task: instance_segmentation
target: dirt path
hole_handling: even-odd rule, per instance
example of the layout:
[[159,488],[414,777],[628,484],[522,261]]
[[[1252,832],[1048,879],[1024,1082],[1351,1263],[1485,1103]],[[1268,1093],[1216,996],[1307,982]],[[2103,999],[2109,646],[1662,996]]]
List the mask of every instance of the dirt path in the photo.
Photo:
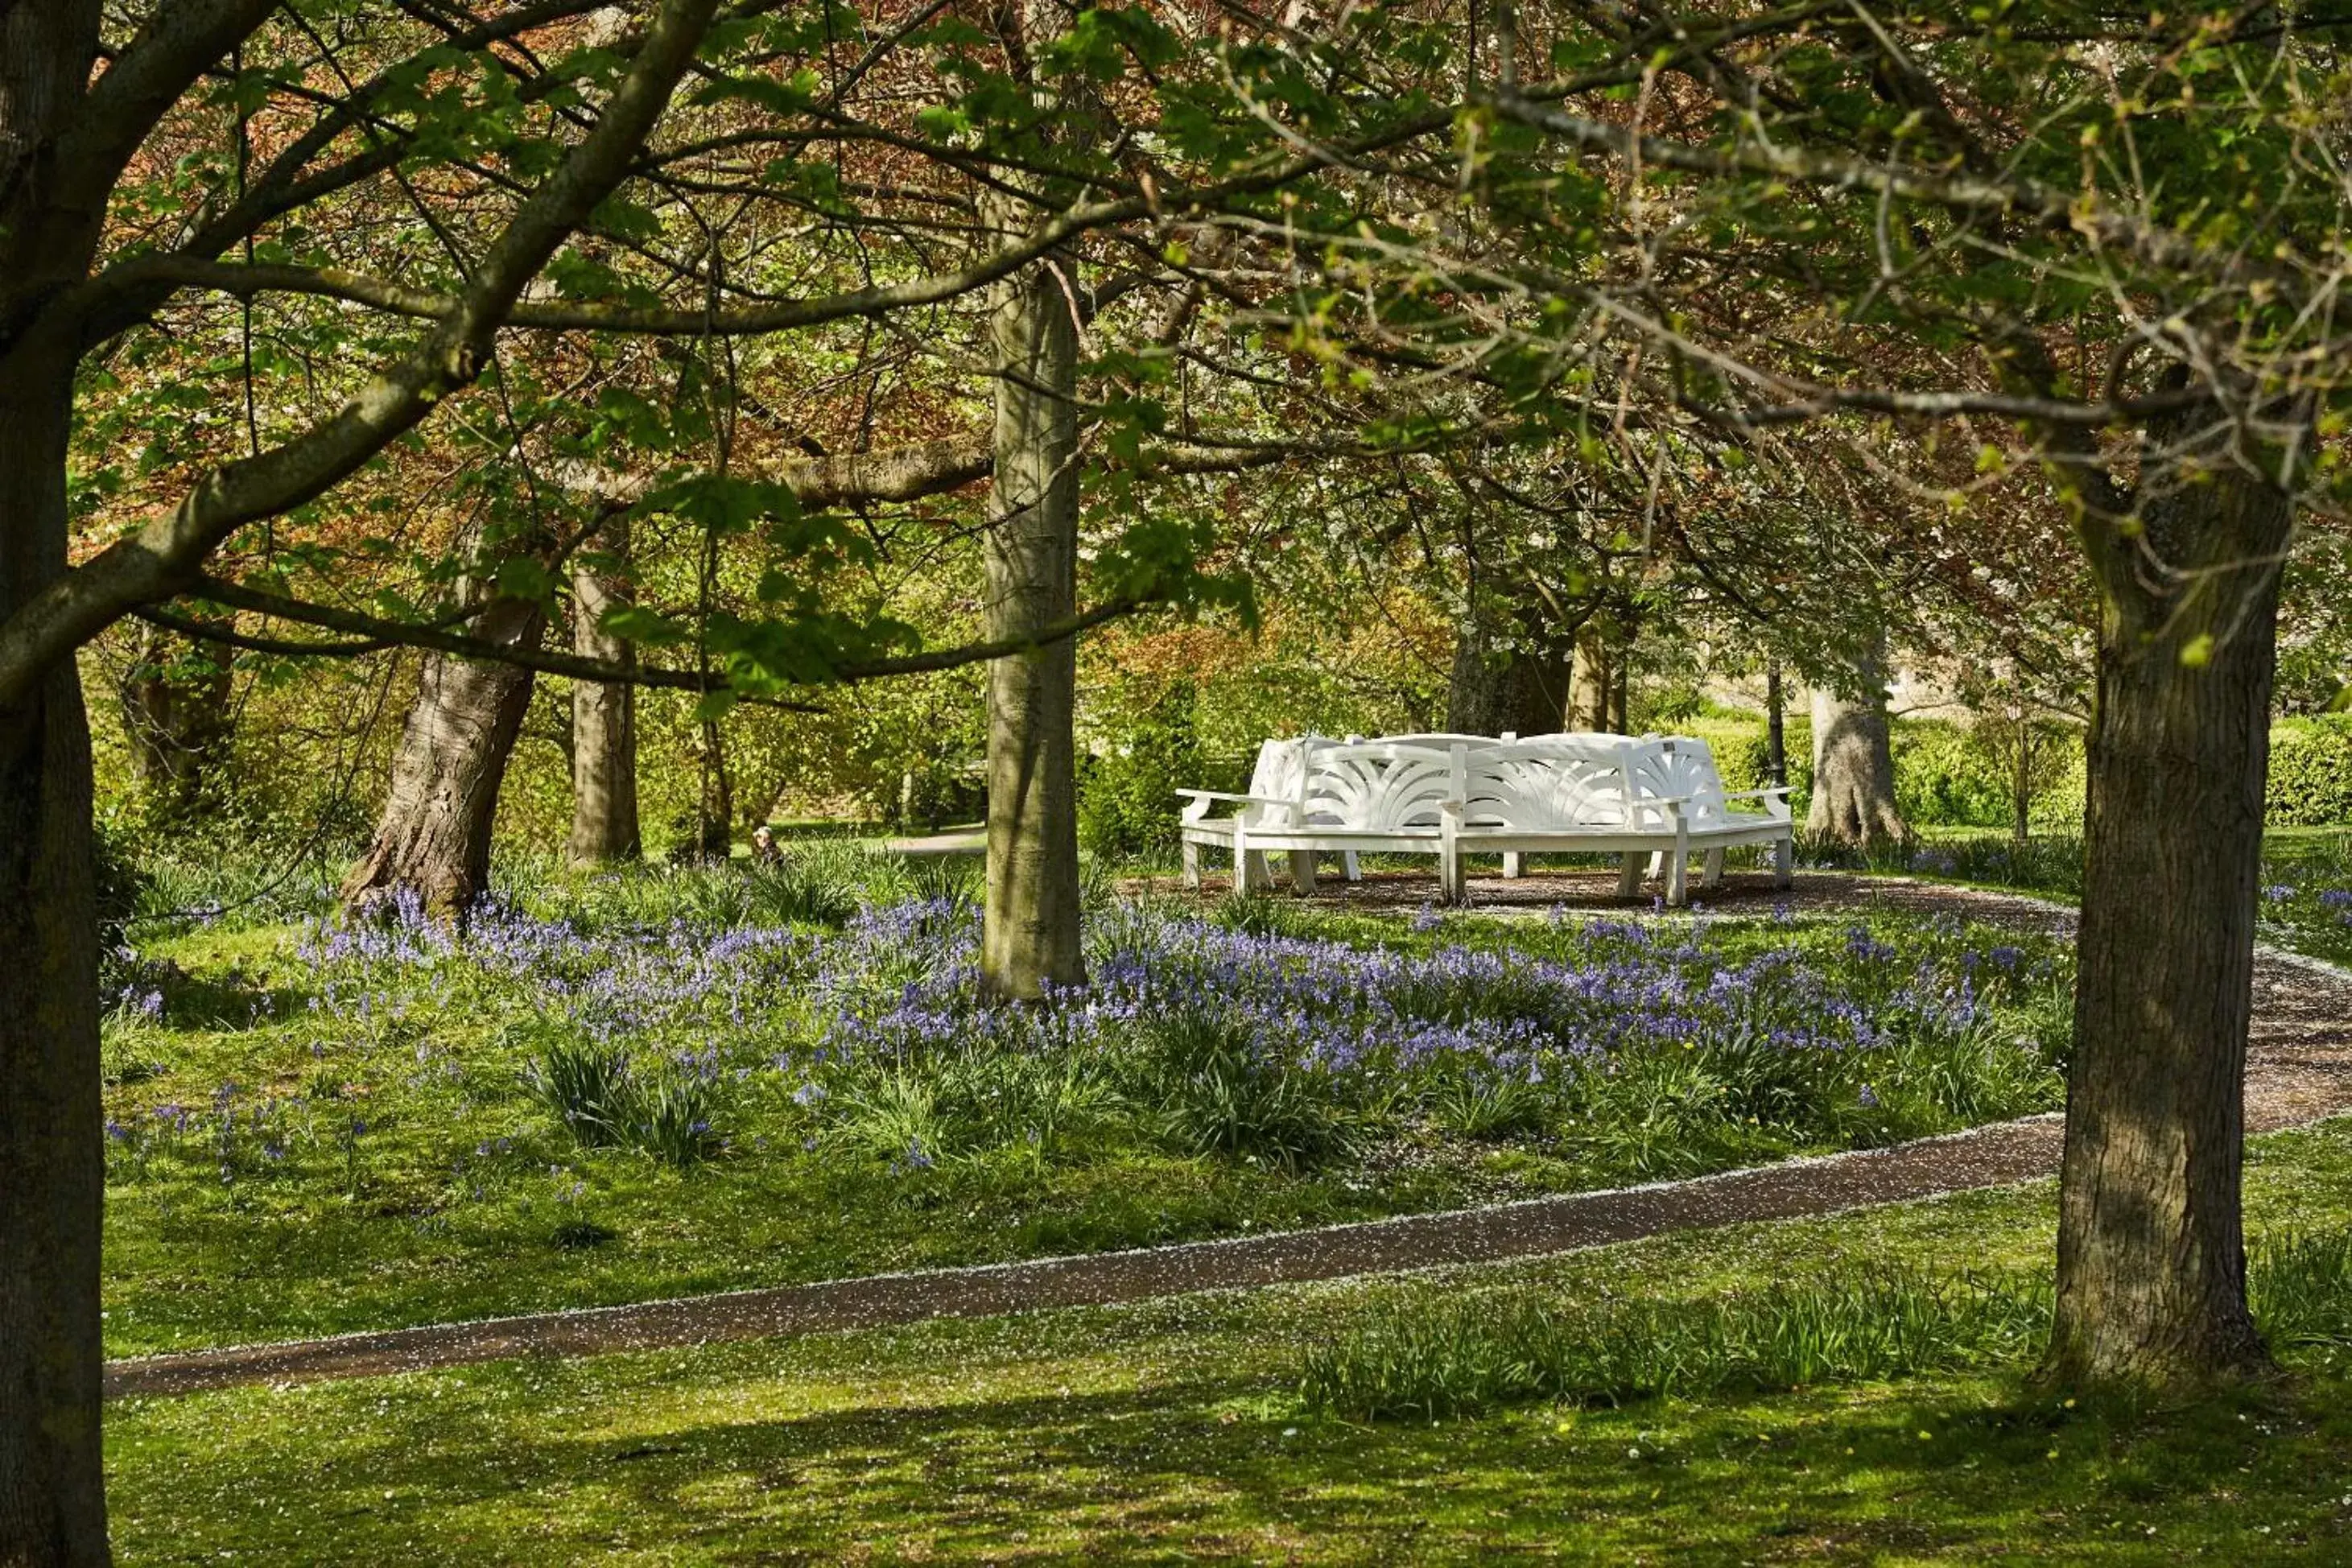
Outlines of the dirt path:
[[[1486,1207],[1134,1251],[856,1279],[612,1307],[152,1356],[110,1363],[108,1396],[170,1395],[235,1385],[372,1376],[530,1355],[570,1356],[1129,1300],[1181,1293],[1539,1256],[1691,1228],[1807,1215],[2030,1180],[2056,1172],[2061,1121],[2047,1115],[1895,1146],[1644,1186],[1548,1197]],[[2264,1132],[2352,1110],[2352,973],[2267,950],[2258,957],[2247,1107],[2250,1130]],[[1806,910],[1876,906],[1946,910],[2063,935],[2072,929],[2072,912],[2037,900],[1924,884],[1820,876],[1784,894],[1757,883],[1720,889],[1708,901],[1727,912],[1785,904]],[[1601,879],[1545,877],[1473,885],[1479,904],[1509,908],[1602,902]],[[1416,907],[1427,894],[1422,884],[1368,882],[1341,895],[1357,903]]]

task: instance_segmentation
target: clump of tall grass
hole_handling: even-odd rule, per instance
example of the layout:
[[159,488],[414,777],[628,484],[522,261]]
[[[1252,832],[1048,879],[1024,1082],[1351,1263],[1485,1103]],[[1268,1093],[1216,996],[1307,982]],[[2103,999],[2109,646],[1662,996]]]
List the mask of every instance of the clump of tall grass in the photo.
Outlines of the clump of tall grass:
[[1623,1300],[1576,1304],[1535,1289],[1444,1296],[1421,1289],[1388,1299],[1339,1334],[1308,1349],[1297,1386],[1308,1408],[1351,1418],[1436,1417],[1542,1399],[1611,1405],[1651,1397],[1775,1390],[1831,1382],[1892,1377],[2026,1356],[2047,1330],[2048,1291],[1994,1277],[1941,1278],[1915,1270],[1833,1275],[1769,1291],[1699,1300]]
[[[1825,1384],[1893,1379],[1960,1368],[2025,1367],[2039,1356],[2048,1336],[2053,1296],[2047,1279],[2017,1275],[1944,1274],[1903,1267],[1833,1272],[1813,1279],[1703,1300],[1624,1299],[1578,1301],[1534,1286],[1466,1293],[1417,1286],[1377,1300],[1340,1331],[1307,1349],[1297,1374],[1297,1392],[1309,1409],[1349,1418],[1438,1417],[1535,1400],[1611,1405],[1657,1397],[1770,1392]],[[2275,1351],[2352,1346],[2352,1231],[2259,1239],[2249,1250],[2249,1289],[2256,1321]]]
[[583,1148],[628,1147],[679,1171],[689,1169],[716,1152],[721,1141],[714,1127],[719,1092],[714,1076],[692,1064],[673,1063],[648,1071],[640,1068],[625,1048],[554,1038],[544,1043],[521,1071],[524,1089]]

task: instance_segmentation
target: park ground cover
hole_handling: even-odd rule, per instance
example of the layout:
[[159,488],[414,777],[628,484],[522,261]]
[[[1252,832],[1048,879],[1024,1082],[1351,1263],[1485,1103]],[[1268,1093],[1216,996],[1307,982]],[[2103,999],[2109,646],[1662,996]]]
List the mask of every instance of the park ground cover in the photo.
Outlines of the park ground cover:
[[972,997],[977,915],[955,888],[821,886],[804,875],[721,870],[528,884],[456,934],[396,907],[364,923],[198,921],[121,963],[109,1032],[109,1347],[114,1354],[610,1302],[896,1268],[1177,1241],[1673,1176],[1921,1135],[2055,1106],[2068,971],[2062,945],[1944,918],[1696,920],[1346,916],[1248,900],[1215,914],[1101,901],[1087,925],[1093,987],[1034,1010],[982,1009]]
[[[1687,1308],[1772,1300],[1792,1282],[1848,1274],[2027,1283],[2046,1272],[2055,1198],[2048,1183],[1816,1219],[1687,1234],[1552,1259],[1412,1279],[1213,1294],[1145,1304],[563,1362],[533,1361],[338,1384],[120,1403],[109,1420],[118,1546],[124,1563],[349,1561],[387,1552],[436,1563],[1233,1562],[1971,1563],[2000,1557],[2107,1563],[2340,1563],[2352,1549],[2352,1333],[2342,1307],[2301,1320],[2284,1384],[2168,1407],[2080,1406],[2031,1386],[2032,1336],[1973,1342],[1970,1355],[1929,1371],[1676,1396],[1505,1401],[1466,1415],[1359,1419],[1319,1411],[1304,1394],[1318,1356],[1396,1322],[1538,1291],[1568,1306]],[[2318,1237],[2340,1258],[2352,1215],[2352,1122],[2257,1140],[2248,1172],[2250,1221],[2262,1251]]]
[[[2032,893],[2071,904],[2080,899],[2084,847],[2079,838],[2053,835],[2017,844],[2008,835],[1972,829],[1928,833],[1915,844],[1852,850],[1811,842],[1800,847],[1805,864],[1912,876]],[[2352,836],[2339,826],[2321,829],[2273,828],[2265,837],[2258,930],[2260,938],[2282,948],[2340,964],[2352,964]]]

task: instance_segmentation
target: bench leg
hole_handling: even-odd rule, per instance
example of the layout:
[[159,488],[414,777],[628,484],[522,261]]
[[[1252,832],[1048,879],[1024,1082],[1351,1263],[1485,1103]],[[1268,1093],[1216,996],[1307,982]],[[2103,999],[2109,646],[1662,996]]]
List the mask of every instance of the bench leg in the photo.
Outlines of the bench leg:
[[1311,895],[1316,891],[1317,882],[1316,854],[1311,850],[1293,850],[1288,853],[1290,876],[1294,891],[1301,895]]
[[1190,889],[1198,891],[1202,885],[1200,846],[1187,841],[1181,847],[1183,883]]
[[1774,842],[1773,856],[1776,889],[1786,889],[1792,886],[1793,855],[1793,837],[1783,837]]
[[1619,897],[1631,898],[1639,894],[1643,875],[1648,858],[1647,852],[1626,852],[1622,857],[1618,890]]
[[1522,859],[1519,852],[1506,852],[1502,857],[1502,876],[1507,879],[1517,879],[1522,876]]
[[1350,883],[1358,883],[1362,881],[1358,852],[1353,850],[1342,851],[1342,858],[1346,880]]
[[1687,855],[1683,853],[1667,853],[1664,858],[1667,859],[1666,877],[1666,901],[1669,907],[1677,908],[1686,907],[1688,900],[1687,872]]
[[1721,886],[1725,874],[1726,851],[1722,847],[1707,849],[1705,854],[1702,887],[1711,889]]
[[1439,865],[1441,901],[1449,904],[1459,904],[1466,900],[1466,880],[1463,856],[1449,846],[1440,851]]

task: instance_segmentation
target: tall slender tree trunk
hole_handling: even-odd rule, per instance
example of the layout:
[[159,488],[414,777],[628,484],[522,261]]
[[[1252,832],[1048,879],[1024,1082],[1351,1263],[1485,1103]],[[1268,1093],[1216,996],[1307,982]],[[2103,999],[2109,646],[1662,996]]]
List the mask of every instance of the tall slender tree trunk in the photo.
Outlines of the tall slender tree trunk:
[[[2247,1310],[2241,1205],[2244,1076],[2275,646],[2279,554],[2289,539],[2291,512],[2283,494],[2235,467],[2227,452],[2203,451],[2205,473],[2142,504],[2143,531],[2100,576],[2107,598],[2089,745],[2086,862],[2061,1197],[2056,1313],[2046,1373],[2065,1384],[2189,1384],[2264,1368],[2269,1361]],[[2177,426],[2150,430],[2147,448],[2212,442]]]
[[[100,1446],[100,1254],[103,1181],[91,774],[88,721],[76,665],[59,662],[32,701],[0,709],[0,1565],[97,1565],[108,1560]],[[0,360],[0,619],[64,573],[67,562],[66,454],[72,363],[62,352],[47,359],[21,352]]]
[[[987,880],[980,986],[984,994],[1024,1001],[1084,982],[1075,768],[1076,642],[1068,638],[991,661],[988,679]],[[994,389],[994,468],[985,542],[987,630],[992,639],[1027,636],[1076,613],[1078,518],[1076,280],[1066,259],[1051,258],[1024,268],[991,290],[991,346]],[[999,16],[1018,74],[1026,77],[1030,50],[1061,34],[1075,15],[1065,0],[1013,0]],[[1032,220],[1030,205],[999,194],[986,203],[986,228],[1001,239],[1017,234]]]
[[168,814],[186,813],[199,805],[216,775],[231,731],[231,657],[227,646],[210,639],[194,639],[153,626],[140,627],[131,665],[116,691],[134,776],[150,802]]
[[[988,994],[1027,1000],[1083,981],[1075,780],[1076,642],[1068,639],[992,661],[989,671],[987,884],[982,983]],[[996,463],[986,552],[988,633],[992,638],[1024,636],[1075,613],[1077,512],[1076,389],[1077,334],[1069,302],[1048,266],[1031,267],[998,290],[991,332],[996,364]]]
[[1774,786],[1786,786],[1788,780],[1785,715],[1786,707],[1785,686],[1782,665],[1777,658],[1768,661],[1766,675],[1766,730],[1765,784]]
[[1882,637],[1857,658],[1850,694],[1816,687],[1812,700],[1813,773],[1807,831],[1859,848],[1907,839],[1910,832],[1897,807],[1885,675],[1885,650]]
[[[585,866],[639,860],[643,851],[637,789],[634,687],[625,682],[583,681],[573,683],[572,764],[575,811],[567,851],[573,863]],[[574,649],[583,656],[625,665],[634,664],[634,645],[604,630],[600,620],[609,611],[630,603],[633,592],[625,576],[583,562],[573,570]],[[625,518],[608,526],[607,551],[625,558],[628,543]]]
[[2031,715],[2021,708],[2015,725],[2015,754],[2011,778],[2012,798],[2012,840],[2021,846],[2030,841],[2032,828],[2033,730]]
[[1598,628],[1587,626],[1576,644],[1568,717],[1570,728],[1597,732],[1609,732],[1614,683],[1608,645]]
[[[488,889],[493,830],[504,775],[532,694],[534,676],[517,668],[428,654],[424,658],[417,700],[409,712],[394,762],[389,794],[373,838],[341,886],[345,907],[358,909],[405,890],[419,899],[426,911],[457,919]],[[473,634],[496,642],[536,647],[544,635],[546,616],[537,604],[502,596],[472,623]]]

